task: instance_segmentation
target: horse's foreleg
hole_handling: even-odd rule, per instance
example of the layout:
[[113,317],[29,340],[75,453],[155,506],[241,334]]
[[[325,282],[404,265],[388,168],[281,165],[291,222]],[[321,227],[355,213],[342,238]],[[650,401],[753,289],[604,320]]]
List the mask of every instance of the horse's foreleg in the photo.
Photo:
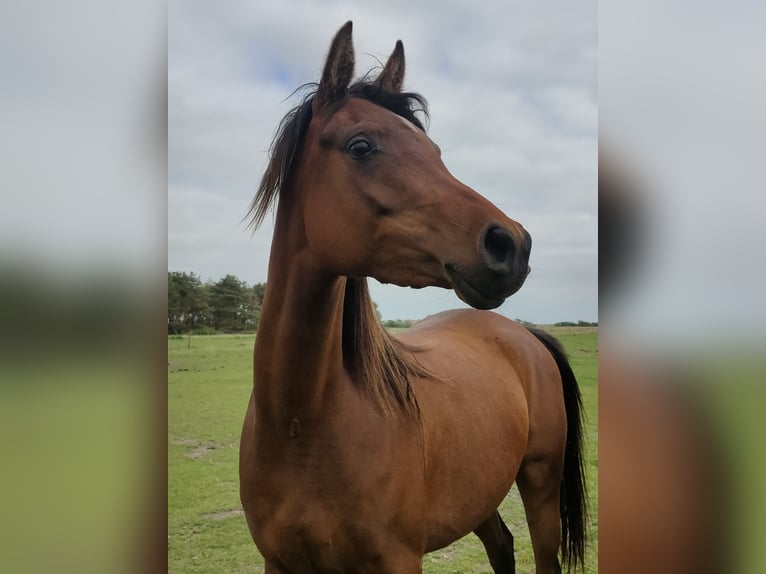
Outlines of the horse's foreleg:
[[487,554],[491,565],[495,574],[515,574],[514,541],[512,534],[505,524],[497,511],[490,518],[485,521],[474,531],[484,545]]
[[536,460],[538,461],[523,463],[516,481],[524,504],[536,565],[536,574],[560,574],[561,570],[558,558],[558,553],[561,541],[560,496],[561,462],[548,460]]

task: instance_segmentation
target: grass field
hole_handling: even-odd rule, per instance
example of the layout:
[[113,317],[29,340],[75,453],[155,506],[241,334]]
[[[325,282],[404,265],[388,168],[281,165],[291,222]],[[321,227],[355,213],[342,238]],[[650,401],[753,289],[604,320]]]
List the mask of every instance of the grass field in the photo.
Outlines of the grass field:
[[[263,561],[251,539],[241,509],[238,493],[238,444],[241,427],[251,387],[253,335],[192,336],[190,343],[186,337],[168,337],[168,573],[258,573],[263,571]],[[598,554],[597,451],[597,333],[595,329],[551,328],[567,349],[582,391],[586,414],[586,466],[590,505],[590,544],[587,554],[585,572],[597,573]],[[450,546],[425,556],[423,564],[424,573],[476,574],[492,572],[479,540],[472,534]],[[501,513],[515,537],[517,570],[520,574],[534,572],[532,553],[520,498],[514,486],[501,507]]]

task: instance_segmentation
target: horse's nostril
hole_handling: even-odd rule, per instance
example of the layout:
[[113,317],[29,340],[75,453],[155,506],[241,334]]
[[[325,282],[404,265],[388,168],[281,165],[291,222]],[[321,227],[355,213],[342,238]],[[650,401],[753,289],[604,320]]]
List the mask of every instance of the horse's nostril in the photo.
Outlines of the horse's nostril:
[[492,226],[487,230],[484,241],[484,247],[489,258],[489,262],[500,265],[510,263],[513,256],[514,246],[514,241],[510,233],[501,227],[497,226]]

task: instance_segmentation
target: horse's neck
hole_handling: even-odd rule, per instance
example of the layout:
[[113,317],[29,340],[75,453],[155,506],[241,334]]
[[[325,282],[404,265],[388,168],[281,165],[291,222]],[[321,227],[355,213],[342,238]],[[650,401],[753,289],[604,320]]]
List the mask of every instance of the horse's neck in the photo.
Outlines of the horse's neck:
[[274,238],[266,290],[256,341],[254,358],[255,398],[259,414],[280,425],[295,418],[313,417],[320,414],[332,392],[331,386],[343,367],[342,344],[342,324],[345,278],[331,276],[317,269],[305,249],[285,250],[289,243],[278,236],[279,230]]

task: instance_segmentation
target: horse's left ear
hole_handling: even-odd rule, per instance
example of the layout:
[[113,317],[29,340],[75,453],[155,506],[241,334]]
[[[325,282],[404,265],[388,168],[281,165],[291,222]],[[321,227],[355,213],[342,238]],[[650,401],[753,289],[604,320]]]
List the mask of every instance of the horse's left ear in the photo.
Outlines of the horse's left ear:
[[401,92],[405,70],[405,60],[403,44],[400,39],[398,40],[392,53],[376,81],[383,88],[391,92],[397,93]]
[[315,102],[320,108],[343,97],[353,77],[355,61],[352,37],[352,22],[348,21],[337,33],[333,40],[327,57],[322,76],[315,98]]

